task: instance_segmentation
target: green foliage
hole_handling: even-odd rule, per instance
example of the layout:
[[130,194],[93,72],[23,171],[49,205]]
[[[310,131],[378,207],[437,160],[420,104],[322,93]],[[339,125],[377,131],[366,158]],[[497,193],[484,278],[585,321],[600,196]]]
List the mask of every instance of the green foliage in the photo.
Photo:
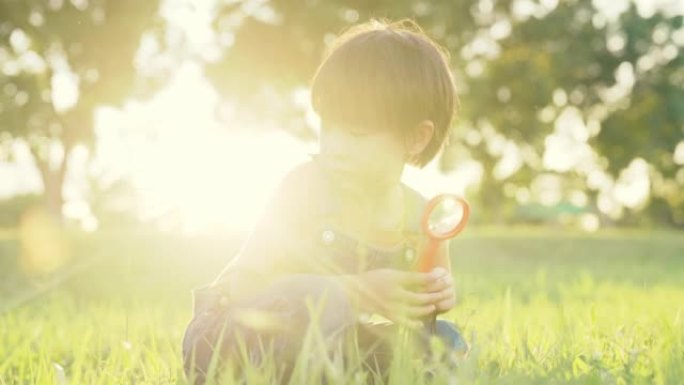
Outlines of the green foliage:
[[[157,17],[158,1],[113,0],[81,1],[6,0],[0,3],[0,100],[0,130],[4,133],[2,141],[20,138],[28,143],[44,182],[48,205],[57,216],[60,212],[62,201],[62,186],[71,149],[77,144],[91,145],[93,141],[93,112],[97,105],[118,103],[132,94],[137,76],[133,60],[143,32],[151,28]],[[49,145],[59,145],[65,154],[56,167],[49,158]],[[70,96],[76,97],[72,106],[58,104]],[[71,83],[75,90],[70,90],[66,83]]]
[[[2,97],[3,115],[2,128],[18,137],[28,137],[33,136],[62,139],[67,142],[78,141],[89,141],[92,137],[92,111],[95,105],[117,103],[130,95],[136,76],[133,57],[138,48],[141,34],[150,27],[157,14],[157,1],[133,1],[58,2],[9,0],[0,3],[2,45],[0,49],[3,68],[3,90]],[[62,118],[59,111],[55,111],[52,100],[53,76],[57,73],[68,69],[74,73],[78,83],[78,103]],[[73,115],[75,124],[60,126]]]

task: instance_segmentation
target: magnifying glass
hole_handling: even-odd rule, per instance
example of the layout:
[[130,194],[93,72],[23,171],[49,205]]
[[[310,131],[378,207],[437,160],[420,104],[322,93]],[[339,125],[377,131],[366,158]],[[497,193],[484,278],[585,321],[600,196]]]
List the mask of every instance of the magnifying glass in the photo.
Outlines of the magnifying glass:
[[[462,198],[452,194],[440,194],[433,198],[428,202],[422,218],[422,229],[424,233],[428,238],[428,242],[420,253],[417,268],[419,272],[428,272],[436,267],[436,256],[440,246],[443,242],[454,237],[462,231],[465,227],[469,218],[470,212],[470,205]],[[430,331],[434,333],[436,328],[436,315],[433,314],[425,318],[425,327]]]
[[470,212],[470,208],[467,202],[461,197],[451,194],[440,194],[432,199],[428,202],[422,218],[422,229],[428,239],[428,243],[420,254],[418,262],[418,270],[422,272],[429,272],[436,266],[436,255],[440,245],[444,241],[454,237],[464,229],[467,223]]

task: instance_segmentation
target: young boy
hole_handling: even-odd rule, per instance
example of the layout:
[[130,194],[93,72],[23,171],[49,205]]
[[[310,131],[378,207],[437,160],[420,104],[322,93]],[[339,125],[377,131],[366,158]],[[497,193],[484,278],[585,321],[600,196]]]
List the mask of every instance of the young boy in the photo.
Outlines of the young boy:
[[[298,167],[287,176],[241,250],[212,284],[195,292],[195,313],[184,338],[183,349],[186,368],[201,383],[214,355],[224,358],[237,355],[239,340],[246,346],[252,358],[259,356],[260,344],[267,340],[282,360],[293,360],[310,321],[308,306],[313,303],[321,304],[318,320],[320,331],[324,336],[342,336],[350,330],[356,331],[362,348],[375,349],[391,327],[366,323],[364,315],[378,314],[394,322],[414,326],[426,317],[448,311],[456,304],[447,243],[438,252],[438,267],[427,273],[415,272],[414,264],[424,240],[419,223],[426,199],[399,181],[406,163],[422,167],[433,159],[444,143],[457,105],[457,99],[444,51],[409,20],[391,24],[374,21],[348,29],[330,48],[312,83],[312,105],[321,118],[320,152],[309,162]],[[465,345],[453,324],[438,320],[437,332],[451,349],[463,349]],[[383,370],[387,368],[388,357],[376,348],[375,363]],[[250,310],[273,317],[250,317]]]

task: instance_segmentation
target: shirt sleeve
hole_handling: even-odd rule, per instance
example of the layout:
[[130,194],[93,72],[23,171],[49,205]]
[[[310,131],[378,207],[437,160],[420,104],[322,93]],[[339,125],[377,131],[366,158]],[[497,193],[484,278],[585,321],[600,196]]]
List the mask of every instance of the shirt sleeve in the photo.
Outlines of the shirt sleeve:
[[232,292],[237,291],[252,291],[271,282],[279,277],[296,271],[302,243],[304,239],[304,225],[308,196],[308,180],[305,167],[301,166],[291,172],[281,181],[237,255],[230,262],[214,283]]

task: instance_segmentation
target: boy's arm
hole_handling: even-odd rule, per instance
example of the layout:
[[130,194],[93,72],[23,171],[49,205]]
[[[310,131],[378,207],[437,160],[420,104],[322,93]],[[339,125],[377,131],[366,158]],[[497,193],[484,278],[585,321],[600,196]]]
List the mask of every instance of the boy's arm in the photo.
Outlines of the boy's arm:
[[341,286],[348,299],[351,306],[354,318],[358,318],[358,316],[368,310],[366,304],[362,300],[360,293],[361,282],[360,275],[356,274],[345,274],[341,275],[330,276],[331,279]]
[[[382,294],[369,292],[368,288],[376,286],[372,281],[376,281],[384,279],[393,280],[392,273],[386,271],[387,275],[384,276],[371,271],[364,274],[350,274],[333,276],[334,279],[343,287],[357,314],[377,311],[377,298],[372,298]],[[436,307],[436,313],[440,314],[448,311],[454,306],[449,302],[455,302],[455,293],[451,269],[451,264],[449,250],[449,242],[448,240],[441,243],[438,249],[436,257],[436,268],[443,268],[447,272],[444,280],[439,282],[425,281],[425,287],[429,289],[431,286],[435,290],[428,290],[429,295],[433,296]],[[398,280],[398,282],[389,286],[401,287]],[[403,274],[399,271],[395,271],[394,274]],[[416,281],[417,288],[421,285]]]
[[219,286],[221,290],[226,292],[234,299],[259,289],[288,271],[292,265],[297,263],[297,240],[301,238],[303,207],[303,202],[307,202],[308,172],[304,166],[300,166],[289,173],[274,192],[238,253],[228,264],[214,282],[214,286]]
[[424,317],[434,313],[436,309],[435,304],[440,298],[440,293],[427,293],[422,289],[434,283],[437,277],[435,273],[412,272],[393,269],[373,269],[356,274],[334,275],[328,277],[340,284],[350,302],[356,317],[362,313],[376,313],[397,323],[412,323]]

